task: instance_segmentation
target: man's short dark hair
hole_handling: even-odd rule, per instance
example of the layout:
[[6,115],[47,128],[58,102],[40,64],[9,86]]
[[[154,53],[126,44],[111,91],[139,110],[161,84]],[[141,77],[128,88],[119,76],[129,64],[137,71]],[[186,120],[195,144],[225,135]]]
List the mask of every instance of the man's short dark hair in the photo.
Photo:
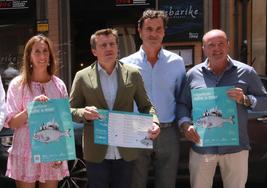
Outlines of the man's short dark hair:
[[96,41],[95,41],[97,36],[104,35],[113,35],[115,37],[117,45],[119,41],[118,36],[118,31],[115,29],[107,28],[105,29],[98,30],[93,34],[91,35],[90,42],[91,48],[94,49],[96,48]]
[[160,10],[155,10],[149,9],[145,11],[144,11],[142,16],[138,21],[138,28],[142,28],[143,26],[144,20],[148,19],[161,18],[163,21],[164,28],[166,29],[167,27],[168,18],[164,11]]

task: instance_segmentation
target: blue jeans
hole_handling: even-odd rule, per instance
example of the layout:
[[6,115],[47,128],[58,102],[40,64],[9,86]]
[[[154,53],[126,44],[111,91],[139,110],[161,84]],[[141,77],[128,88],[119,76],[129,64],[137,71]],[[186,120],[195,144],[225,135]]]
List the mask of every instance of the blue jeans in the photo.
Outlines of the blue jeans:
[[152,164],[154,168],[155,175],[154,188],[175,188],[177,172],[178,167],[179,155],[179,130],[177,126],[170,126],[172,127],[162,128],[158,138],[154,141],[153,146],[153,150],[142,150],[139,155],[137,160],[135,162],[133,175],[132,188],[146,188],[147,184],[147,180],[148,172]]
[[87,173],[88,179],[88,183],[87,188],[124,188],[128,187],[131,182],[132,178],[133,165],[133,161],[128,162],[121,159],[117,160],[105,160],[101,163],[94,163],[86,161]]

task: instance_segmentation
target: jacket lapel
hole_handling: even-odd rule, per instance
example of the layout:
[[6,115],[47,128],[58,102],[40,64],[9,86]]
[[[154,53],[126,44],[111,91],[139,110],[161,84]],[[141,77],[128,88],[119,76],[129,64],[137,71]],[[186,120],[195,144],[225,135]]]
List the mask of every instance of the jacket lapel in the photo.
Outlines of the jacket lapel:
[[123,99],[123,95],[124,95],[126,94],[122,92],[125,92],[125,85],[127,82],[127,70],[125,69],[124,68],[121,63],[118,62],[118,87],[115,101],[113,107],[113,109],[117,109],[119,102],[119,101]]

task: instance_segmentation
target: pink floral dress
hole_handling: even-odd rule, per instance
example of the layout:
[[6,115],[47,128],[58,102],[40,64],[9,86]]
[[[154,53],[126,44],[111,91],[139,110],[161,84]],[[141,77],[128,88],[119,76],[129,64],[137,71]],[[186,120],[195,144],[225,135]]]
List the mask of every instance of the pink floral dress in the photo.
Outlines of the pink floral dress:
[[[57,168],[53,168],[51,163],[32,163],[31,158],[31,149],[29,131],[28,124],[26,123],[22,126],[14,130],[14,134],[12,143],[12,147],[10,148],[9,153],[6,175],[11,178],[29,183],[39,181],[43,183],[47,180],[60,180],[69,175],[68,167],[66,160],[62,163],[61,167]],[[10,120],[14,115],[22,111],[26,108],[29,102],[33,101],[34,97],[39,95],[44,94],[49,98],[67,98],[68,94],[64,82],[57,77],[52,75],[52,79],[47,83],[31,82],[32,89],[32,93],[27,86],[22,86],[20,82],[22,77],[18,76],[12,80],[9,86],[7,94],[7,117],[5,125],[7,127]]]

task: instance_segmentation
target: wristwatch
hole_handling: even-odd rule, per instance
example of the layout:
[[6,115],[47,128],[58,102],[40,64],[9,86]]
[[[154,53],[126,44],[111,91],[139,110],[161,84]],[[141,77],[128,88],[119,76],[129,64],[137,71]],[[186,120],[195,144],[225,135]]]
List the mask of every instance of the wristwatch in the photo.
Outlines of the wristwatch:
[[244,95],[243,98],[243,105],[247,107],[250,107],[252,104],[249,97],[246,95]]

